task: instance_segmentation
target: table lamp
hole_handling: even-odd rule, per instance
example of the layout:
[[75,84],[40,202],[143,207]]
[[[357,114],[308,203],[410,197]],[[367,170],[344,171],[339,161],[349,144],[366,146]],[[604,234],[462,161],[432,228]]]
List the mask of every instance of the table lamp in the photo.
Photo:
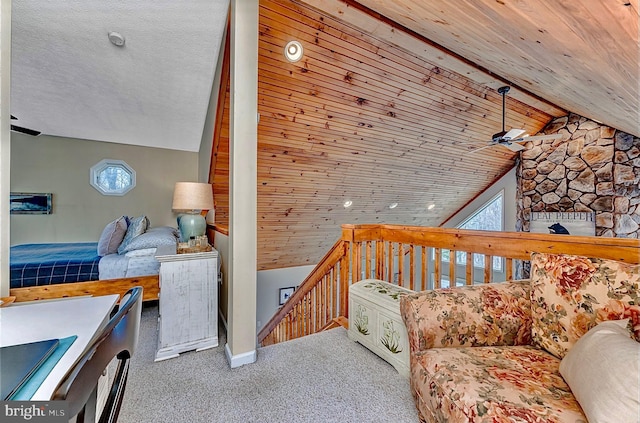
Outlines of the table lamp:
[[184,213],[179,215],[177,220],[181,236],[181,241],[186,242],[192,237],[196,237],[204,235],[206,231],[206,223],[205,218],[199,213],[202,211],[207,211],[212,209],[214,205],[213,200],[212,185],[206,183],[184,182],[176,182],[174,190],[172,210]]

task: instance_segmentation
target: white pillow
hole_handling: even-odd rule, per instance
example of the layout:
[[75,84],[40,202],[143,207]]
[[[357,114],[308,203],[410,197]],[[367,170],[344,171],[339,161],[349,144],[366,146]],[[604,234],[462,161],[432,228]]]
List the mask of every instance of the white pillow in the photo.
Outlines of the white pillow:
[[107,224],[103,230],[98,242],[97,253],[100,256],[105,256],[111,254],[117,253],[118,248],[124,238],[128,227],[126,217],[122,216],[117,219]]
[[144,215],[137,217],[130,220],[126,233],[124,237],[117,250],[118,254],[123,254],[127,251],[126,249],[133,239],[138,236],[145,233],[149,226],[149,219]]
[[123,246],[124,241],[118,249],[118,254],[124,254],[136,250],[155,248],[166,245],[175,247],[178,241],[179,233],[174,228],[168,227],[159,227],[157,228],[151,229],[131,239],[130,242]]
[[575,343],[560,363],[560,373],[568,384],[590,423],[612,422],[640,422],[640,374],[639,370],[640,354],[640,343],[631,338],[627,327],[629,319],[613,321],[605,321],[590,330]]

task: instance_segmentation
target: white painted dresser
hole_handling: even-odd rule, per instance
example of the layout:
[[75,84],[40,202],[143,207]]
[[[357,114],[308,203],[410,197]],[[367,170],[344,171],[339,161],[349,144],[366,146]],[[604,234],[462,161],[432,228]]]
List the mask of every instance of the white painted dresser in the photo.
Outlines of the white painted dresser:
[[183,254],[176,254],[175,247],[160,247],[155,255],[160,264],[159,282],[160,286],[158,332],[158,348],[155,361],[177,357],[180,353],[192,350],[200,351],[218,345],[218,251]]
[[349,325],[348,334],[349,338],[360,343],[391,364],[402,376],[409,377],[409,348],[406,328],[399,312],[399,300],[402,295],[410,294],[414,291],[376,279],[366,279],[353,284],[349,289]]

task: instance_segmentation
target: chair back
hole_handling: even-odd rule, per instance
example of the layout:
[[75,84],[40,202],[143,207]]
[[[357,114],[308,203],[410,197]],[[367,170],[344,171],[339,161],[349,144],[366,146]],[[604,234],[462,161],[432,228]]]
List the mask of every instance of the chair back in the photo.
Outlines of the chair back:
[[128,372],[128,361],[133,354],[138,339],[142,302],[142,287],[135,287],[128,290],[122,298],[118,310],[110,319],[108,323],[97,338],[67,373],[56,389],[52,400],[67,400],[70,416],[78,416],[77,422],[83,421],[85,406],[97,384],[99,377],[114,358],[118,359],[118,369],[104,409],[101,415],[100,422],[107,421],[116,421],[120,406]]

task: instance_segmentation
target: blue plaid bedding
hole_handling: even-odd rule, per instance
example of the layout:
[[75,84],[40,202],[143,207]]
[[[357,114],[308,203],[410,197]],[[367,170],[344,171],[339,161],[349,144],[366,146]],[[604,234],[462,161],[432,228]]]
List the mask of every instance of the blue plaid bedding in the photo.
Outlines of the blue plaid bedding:
[[101,257],[97,255],[97,242],[85,242],[81,243],[61,243],[27,244],[12,246],[10,250],[10,287],[15,288],[48,285],[52,284],[98,280],[98,263]]

